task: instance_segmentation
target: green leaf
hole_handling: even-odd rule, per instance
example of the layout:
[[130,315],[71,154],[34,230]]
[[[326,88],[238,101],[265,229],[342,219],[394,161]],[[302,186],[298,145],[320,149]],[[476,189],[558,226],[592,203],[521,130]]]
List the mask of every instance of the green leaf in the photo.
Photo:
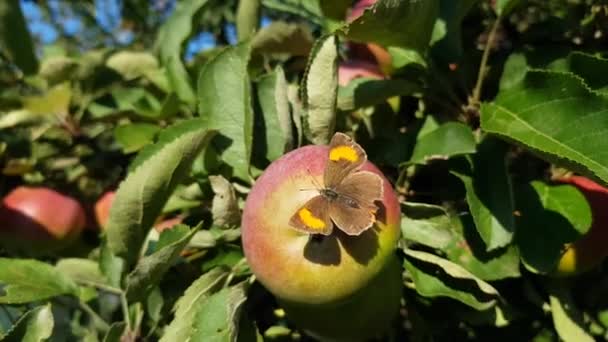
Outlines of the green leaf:
[[262,0],[262,5],[271,9],[297,15],[309,20],[315,24],[322,25],[324,21],[318,0]]
[[166,76],[171,88],[177,95],[180,100],[193,107],[196,103],[196,96],[192,86],[192,81],[179,56],[172,56],[167,58],[165,64],[166,72]]
[[44,116],[38,113],[34,113],[28,110],[22,109],[18,109],[16,110],[12,110],[8,112],[0,114],[0,129],[11,128],[20,125],[32,123],[40,123],[46,121],[51,121],[55,119],[53,118]]
[[220,151],[223,160],[233,168],[235,176],[245,180],[249,180],[249,169],[253,135],[253,112],[251,106],[251,87],[247,68],[250,55],[250,46],[248,41],[226,49],[207,62],[203,67],[199,75],[198,84],[199,114],[207,127],[217,129],[221,135],[214,139],[214,147]]
[[225,288],[209,297],[205,298],[194,318],[193,323],[192,340],[199,341],[203,340],[212,342],[235,341],[238,334],[238,329],[240,320],[241,310],[246,299],[247,282],[244,282],[231,287]]
[[588,86],[592,89],[604,94],[608,94],[608,81],[605,76],[608,72],[608,59],[596,55],[592,55],[581,52],[572,52],[568,57],[568,66],[570,71],[583,78]]
[[82,281],[94,284],[106,284],[107,282],[99,267],[99,263],[91,259],[77,258],[62,258],[56,263],[55,267],[61,274],[65,275],[77,283]]
[[137,257],[145,237],[169,197],[175,188],[189,172],[193,161],[206,146],[216,132],[207,129],[207,125],[198,119],[190,119],[175,125],[163,131],[160,135],[157,143],[147,146],[142,150],[131,164],[128,176],[119,186],[110,212],[110,217],[106,231],[109,247],[115,255],[125,258],[128,264],[132,264]]
[[37,307],[29,311],[25,314],[16,322],[14,326],[6,335],[2,337],[2,341],[9,342],[40,342],[45,341],[51,337],[55,323],[50,303],[46,304],[46,305]]
[[402,234],[406,240],[411,241],[443,251],[449,260],[460,265],[479,278],[488,281],[520,276],[519,267],[519,254],[517,248],[512,246],[487,252],[485,244],[480,239],[470,215],[461,214],[457,215],[451,214],[442,207],[428,204],[405,202],[403,208],[402,225]]
[[486,131],[519,143],[535,151],[540,152],[542,157],[557,163],[565,163],[580,172],[600,179],[608,184],[608,154],[604,153],[608,148],[608,139],[604,139],[608,126],[608,99],[589,90],[581,79],[571,74],[546,71],[529,71],[522,83],[500,92],[494,102],[483,104],[481,108],[481,127]]
[[248,1],[240,1],[238,5],[236,16],[236,24],[238,40],[241,41],[251,38],[257,30],[259,24],[260,6],[260,0],[252,0]]
[[125,331],[126,325],[124,322],[114,322],[111,326],[109,330],[106,334],[103,340],[103,342],[124,342],[121,338],[123,335]]
[[145,146],[153,142],[153,139],[160,130],[159,126],[153,124],[143,123],[137,123],[133,124],[128,124],[117,126],[114,131],[115,140],[123,147],[123,152],[127,154],[138,151]]
[[443,207],[439,206],[421,203],[405,202],[403,205],[403,215],[401,219],[401,227],[403,238],[431,247],[441,249],[447,248],[454,238],[451,220],[447,212]]
[[183,45],[192,32],[192,24],[195,16],[206,4],[208,0],[192,0],[190,1],[178,2],[175,9],[160,29],[155,44],[155,48],[159,53],[161,62],[166,69],[170,84],[181,100],[191,105],[195,104],[196,98],[187,72],[181,60],[182,50]]
[[372,7],[368,9],[358,18],[341,29],[347,39],[360,42],[374,42],[386,46],[391,46],[414,49],[421,52],[425,51],[428,45],[439,8],[439,0],[420,1],[412,0],[379,0]]
[[519,217],[517,221],[517,231],[516,242],[519,248],[524,265],[533,272],[542,273],[547,273],[552,271],[560,257],[565,244],[574,241],[587,232],[592,222],[591,210],[587,201],[578,189],[570,185],[549,186],[540,182],[533,182],[529,185],[523,185],[515,188],[516,207],[519,212]]
[[[512,241],[515,229],[513,194],[510,178],[507,171],[506,158],[509,146],[488,136],[478,147],[478,152],[472,156],[472,170],[466,173],[454,172],[464,183],[466,191],[466,199],[478,232],[486,246],[486,250],[489,251],[509,245]],[[470,169],[471,165],[466,165]]]
[[301,85],[303,102],[305,113],[305,122],[306,132],[310,140],[316,144],[327,144],[330,140],[334,132],[336,116],[336,106],[338,87],[338,75],[337,71],[338,63],[337,37],[333,35],[329,35],[319,39],[315,44],[309,58],[307,69]]
[[122,277],[125,269],[125,260],[113,254],[110,248],[106,239],[102,243],[100,250],[99,268],[102,273],[107,281],[107,283],[116,288],[121,288]]
[[155,286],[150,292],[147,298],[145,303],[146,309],[146,313],[150,319],[154,323],[152,324],[157,324],[162,318],[162,311],[164,303],[164,299],[163,294],[161,290],[158,286]]
[[36,57],[33,43],[24,17],[18,0],[6,0],[0,2],[0,50],[27,75],[35,74],[38,70],[38,61]]
[[61,55],[46,58],[41,62],[39,75],[48,81],[50,86],[70,80],[74,77],[79,66],[78,62],[72,58]]
[[461,302],[477,310],[485,310],[494,306],[500,297],[496,289],[489,284],[479,279],[462,267],[456,264],[432,254],[424,252],[405,249],[404,251],[406,255],[404,262],[405,267],[415,283],[417,293],[426,297],[448,297]]
[[448,259],[460,265],[479,278],[488,281],[493,281],[508,278],[520,277],[520,256],[517,247],[513,244],[490,251],[486,251],[486,245],[480,237],[477,231],[471,215],[462,214],[450,217],[454,229],[455,237],[447,248],[444,249]]
[[399,69],[411,65],[423,69],[427,69],[427,63],[423,55],[421,55],[418,51],[411,49],[407,49],[395,47],[388,47],[388,51],[391,57],[391,64],[394,69]]
[[475,139],[470,128],[463,124],[454,122],[450,122],[440,126],[439,128],[419,137],[413,151],[409,162],[417,164],[426,164],[429,160],[438,159],[444,160],[454,156],[475,153],[476,149]]
[[291,116],[287,94],[287,83],[282,68],[278,67],[275,71],[262,77],[258,82],[257,90],[259,102],[262,112],[263,126],[255,131],[256,135],[262,135],[265,139],[257,138],[254,136],[254,146],[262,145],[266,159],[272,161],[280,157],[287,151],[291,150],[295,144]]
[[0,303],[16,304],[25,303],[41,300],[64,294],[78,294],[78,286],[69,278],[61,273],[51,265],[43,262],[31,259],[22,259],[0,258],[0,282],[4,287],[2,288],[3,296],[0,296]]
[[495,10],[498,15],[499,16],[503,17],[508,15],[521,1],[522,0],[496,0],[495,9]]
[[505,63],[499,86],[500,90],[504,91],[517,85],[522,82],[526,75],[529,69],[525,55],[521,53],[512,53],[508,58]]
[[[203,223],[196,227],[190,230],[184,225],[179,225],[171,230],[177,229],[183,232],[182,237],[178,240],[163,246],[152,254],[141,259],[133,271],[127,276],[126,283],[127,284],[126,295],[130,302],[143,300],[149,293],[160,281],[179,256],[181,252]],[[168,233],[161,233],[161,239],[163,234],[174,234],[170,229]]]
[[549,293],[549,299],[554,326],[561,340],[568,342],[592,342],[596,340],[585,330],[583,316],[581,312],[576,308],[576,304],[571,295],[568,288],[561,284],[553,283],[555,284],[548,284],[547,288]]
[[291,56],[307,56],[310,52],[312,48],[314,40],[311,31],[306,25],[299,23],[290,23],[282,21],[274,21],[259,30],[252,40],[252,54],[272,54],[270,55],[285,54]]
[[238,202],[234,188],[231,183],[221,176],[209,176],[209,181],[214,194],[211,210],[212,211],[213,223],[215,226],[228,228],[238,226],[241,218]]
[[384,102],[391,97],[409,95],[421,90],[421,87],[415,83],[404,79],[382,80],[360,77],[349,82],[348,85],[339,88],[337,105],[340,110],[348,111],[360,108],[373,106]]
[[159,68],[159,64],[155,56],[147,52],[123,51],[119,51],[108,58],[106,62],[106,66],[120,74],[124,79],[129,80],[144,76],[148,73],[158,69]]
[[325,16],[330,18],[336,20],[340,21],[345,19],[347,11],[352,5],[353,1],[349,0],[336,0],[332,1],[319,1],[320,8]]
[[458,62],[461,58],[463,54],[462,39],[462,21],[465,16],[479,0],[450,1],[452,0],[440,0],[440,7],[439,16],[434,26],[432,38],[433,52],[435,56],[445,63],[449,63]]
[[223,268],[216,268],[204,274],[190,285],[182,297],[179,298],[174,307],[175,314],[173,319],[166,329],[160,341],[162,342],[177,341],[185,341],[192,337],[194,333],[194,328],[195,318],[205,303],[205,299],[222,288],[229,274],[227,270]]

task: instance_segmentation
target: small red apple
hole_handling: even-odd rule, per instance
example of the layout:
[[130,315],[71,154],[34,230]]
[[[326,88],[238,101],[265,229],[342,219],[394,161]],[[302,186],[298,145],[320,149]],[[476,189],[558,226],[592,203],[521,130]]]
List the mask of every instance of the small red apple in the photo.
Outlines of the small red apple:
[[177,216],[172,218],[164,220],[163,220],[155,224],[154,227],[155,228],[157,232],[161,233],[163,231],[167,229],[169,229],[178,224],[182,223],[182,222],[184,218],[183,216]]
[[579,176],[571,176],[571,177],[560,179],[559,182],[574,185],[583,193],[590,205],[592,212],[592,225],[590,229],[583,237],[567,246],[558,263],[556,270],[556,275],[561,276],[570,276],[579,274],[589,270],[599,264],[608,254],[608,188],[604,187],[597,183],[585,177]]
[[[106,227],[109,220],[110,214],[110,209],[116,194],[115,191],[109,191],[104,193],[95,204],[94,210],[96,219],[99,226],[102,230]],[[166,229],[173,227],[173,226],[182,222],[184,217],[182,216],[177,216],[163,221],[161,217],[156,221],[157,223],[153,226],[159,233]]]
[[7,249],[23,251],[35,254],[41,254],[64,247],[80,235],[86,223],[85,212],[79,202],[72,198],[48,188],[38,187],[27,187],[21,186],[16,188],[3,199],[0,209],[0,233],[3,243]]
[[348,236],[336,228],[330,236],[319,238],[294,230],[289,224],[290,217],[308,200],[318,195],[318,185],[323,183],[323,175],[329,152],[328,146],[306,146],[290,152],[272,163],[256,181],[247,198],[242,218],[242,238],[245,255],[256,277],[269,291],[282,300],[309,305],[335,303],[345,300],[364,287],[381,271],[393,255],[400,235],[400,207],[395,193],[390,183],[369,160],[361,168],[379,174],[383,180],[384,194],[375,225],[358,236]]
[[[377,65],[384,75],[390,75],[393,71],[392,58],[389,52],[383,47],[375,43],[359,43],[349,42],[350,57],[351,59],[366,61]],[[377,0],[359,0],[352,8],[347,17],[347,22],[351,22],[360,17],[366,9],[372,6]]]
[[108,223],[110,210],[113,200],[115,196],[115,191],[108,191],[103,194],[95,204],[94,208],[95,214],[96,219],[98,224],[102,229],[106,227],[107,223]]
[[364,61],[355,60],[351,60],[340,63],[338,70],[338,81],[340,86],[345,86],[351,81],[356,78],[361,77],[366,77],[378,79],[383,79],[384,76],[378,67],[374,64]]

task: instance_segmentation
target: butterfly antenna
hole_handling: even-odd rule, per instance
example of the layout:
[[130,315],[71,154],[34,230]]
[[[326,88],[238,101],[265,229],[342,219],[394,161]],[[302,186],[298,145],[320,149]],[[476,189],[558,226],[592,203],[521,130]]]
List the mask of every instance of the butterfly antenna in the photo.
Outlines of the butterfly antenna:
[[312,174],[312,173],[308,167],[307,169],[306,169],[314,185],[317,189],[318,190],[323,189],[323,186],[322,186],[318,183],[316,179]]

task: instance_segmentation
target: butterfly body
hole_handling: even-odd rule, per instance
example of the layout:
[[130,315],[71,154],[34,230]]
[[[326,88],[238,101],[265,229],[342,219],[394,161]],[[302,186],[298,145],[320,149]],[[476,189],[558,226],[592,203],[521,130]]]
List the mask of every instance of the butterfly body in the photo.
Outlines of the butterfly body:
[[347,135],[337,132],[332,139],[329,147],[327,164],[325,168],[322,188],[318,190],[319,194],[308,201],[294,213],[290,220],[290,225],[297,230],[307,233],[314,234],[330,235],[335,227],[350,235],[359,235],[373,225],[377,208],[374,202],[383,198],[383,185],[381,177],[371,172],[358,170],[367,159],[364,150]]

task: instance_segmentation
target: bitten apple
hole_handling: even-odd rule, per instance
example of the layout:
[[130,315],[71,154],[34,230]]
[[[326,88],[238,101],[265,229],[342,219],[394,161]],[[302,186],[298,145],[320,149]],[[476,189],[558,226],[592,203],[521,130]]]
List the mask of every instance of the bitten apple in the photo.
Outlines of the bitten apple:
[[80,235],[86,223],[85,212],[79,202],[72,198],[48,188],[40,187],[26,187],[22,186],[16,188],[3,199],[0,209],[0,234],[4,247],[13,251],[24,251],[31,254],[42,254],[57,250],[67,245]]
[[593,181],[585,177],[579,176],[573,176],[559,180],[560,182],[576,186],[583,193],[590,205],[592,212],[592,225],[589,231],[585,235],[575,242],[568,244],[558,263],[556,270],[556,275],[561,276],[569,276],[576,275],[589,270],[599,264],[608,254],[608,189]]
[[331,235],[322,237],[296,231],[288,223],[290,218],[306,201],[319,194],[319,187],[323,185],[323,175],[328,157],[328,146],[306,146],[290,152],[272,163],[257,180],[246,201],[242,219],[242,238],[245,255],[257,279],[271,292],[281,300],[309,305],[335,303],[346,300],[368,284],[384,267],[393,255],[400,235],[400,212],[398,200],[390,183],[372,163],[368,161],[360,168],[379,174],[383,180],[384,193],[382,201],[377,202],[380,208],[374,225],[359,236],[348,236],[335,227]]

